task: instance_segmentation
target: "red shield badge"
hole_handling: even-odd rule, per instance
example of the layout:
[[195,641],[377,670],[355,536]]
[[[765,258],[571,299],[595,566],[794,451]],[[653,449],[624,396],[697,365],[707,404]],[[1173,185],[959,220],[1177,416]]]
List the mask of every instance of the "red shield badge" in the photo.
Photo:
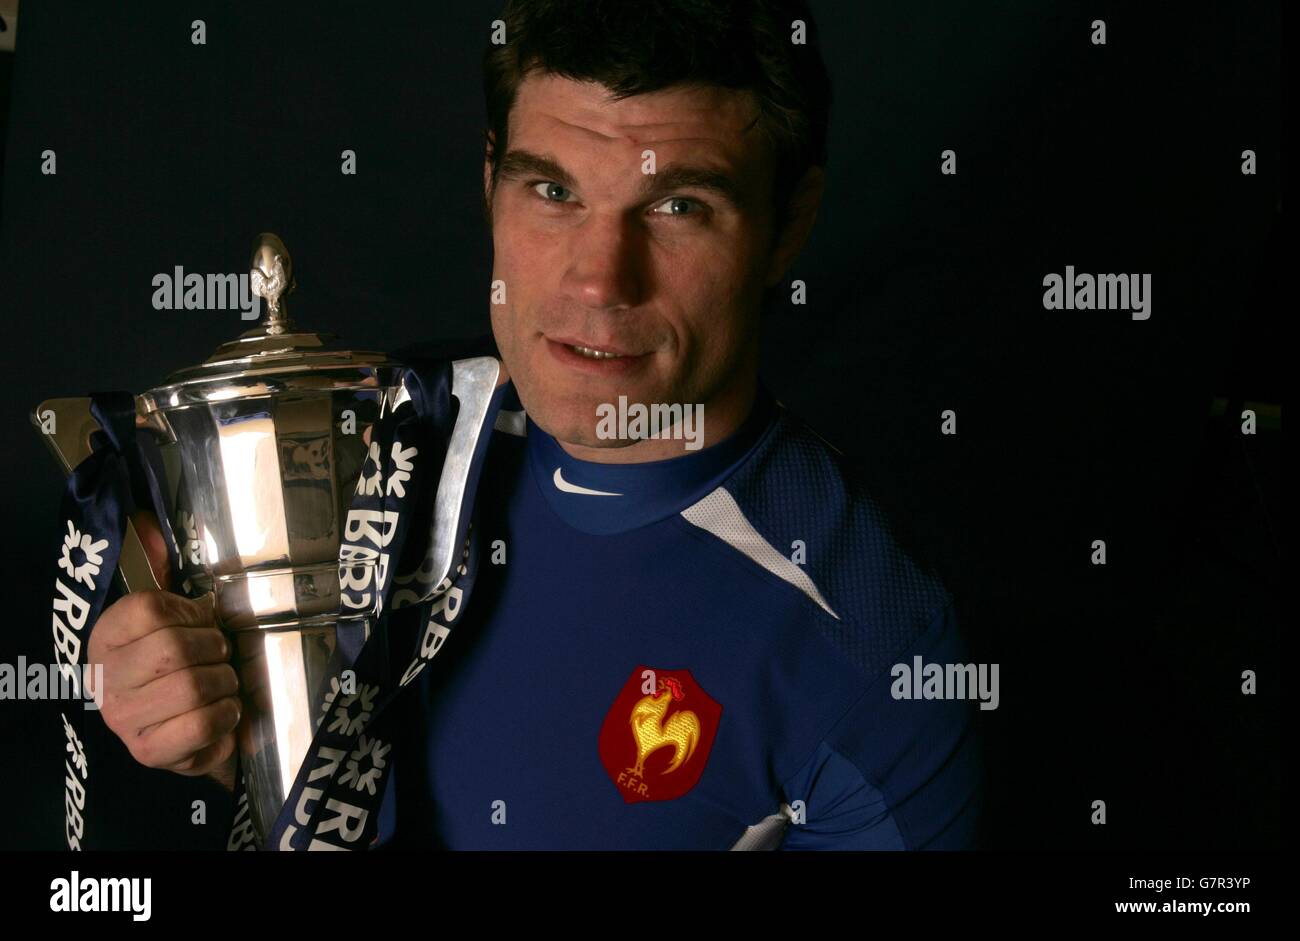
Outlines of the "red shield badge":
[[710,753],[723,707],[704,692],[687,670],[657,670],[639,665],[625,684],[605,718],[599,738],[599,751],[604,767],[626,802],[672,800],[686,793],[697,783]]

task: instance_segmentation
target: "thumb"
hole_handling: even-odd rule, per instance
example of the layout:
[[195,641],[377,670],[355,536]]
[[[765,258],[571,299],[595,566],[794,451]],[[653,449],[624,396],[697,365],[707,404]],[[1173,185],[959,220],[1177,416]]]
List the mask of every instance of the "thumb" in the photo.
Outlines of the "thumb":
[[171,590],[171,571],[170,559],[166,542],[155,514],[148,510],[138,510],[129,517],[140,539],[157,583],[163,590]]

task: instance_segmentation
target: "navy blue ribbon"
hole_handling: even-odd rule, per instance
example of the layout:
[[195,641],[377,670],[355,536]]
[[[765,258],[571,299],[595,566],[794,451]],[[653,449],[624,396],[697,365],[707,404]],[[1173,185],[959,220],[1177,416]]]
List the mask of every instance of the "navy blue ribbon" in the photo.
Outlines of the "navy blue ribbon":
[[134,397],[128,392],[111,392],[92,395],[91,412],[101,428],[91,436],[92,453],[71,470],[61,501],[61,527],[56,552],[52,629],[55,661],[75,695],[84,701],[61,712],[65,742],[65,839],[70,849],[81,849],[86,837],[85,808],[90,769],[85,747],[85,714],[88,703],[86,654],[93,628],[102,610],[120,557],[128,516],[137,509],[136,487],[148,486],[147,494],[158,493],[157,482],[149,478],[137,444]]
[[[501,394],[494,395],[473,462],[455,536],[463,554],[452,572],[420,604],[389,603],[397,573],[418,569],[424,563],[437,488],[456,411],[451,392],[451,362],[404,370],[403,383],[410,399],[383,414],[372,428],[370,451],[358,481],[340,549],[340,579],[344,610],[379,610],[370,635],[353,658],[346,637],[357,638],[355,631],[341,631],[335,661],[348,678],[334,677],[321,705],[321,722],[284,805],[261,848],[278,850],[369,849],[377,837],[380,807],[394,767],[395,727],[401,716],[391,706],[437,654],[459,618],[474,585],[478,551],[471,520],[477,480]],[[407,659],[394,658],[389,639],[414,637],[413,652]],[[247,841],[232,836],[231,849]],[[247,801],[239,798],[241,816]]]

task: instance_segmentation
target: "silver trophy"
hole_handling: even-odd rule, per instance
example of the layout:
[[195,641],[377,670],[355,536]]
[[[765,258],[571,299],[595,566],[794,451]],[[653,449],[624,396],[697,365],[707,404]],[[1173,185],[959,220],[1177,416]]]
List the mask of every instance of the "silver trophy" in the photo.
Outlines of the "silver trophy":
[[[136,425],[157,443],[183,575],[181,590],[193,598],[213,591],[218,622],[231,635],[244,706],[237,737],[253,826],[264,839],[284,803],[317,728],[324,689],[328,689],[341,626],[369,635],[375,612],[341,606],[338,557],[343,525],[368,448],[368,431],[379,417],[403,402],[402,365],[379,353],[331,349],[326,336],[293,328],[283,301],[294,285],[291,258],[278,237],[265,232],[256,243],[249,280],[268,310],[262,324],[219,348],[205,363],[173,373],[163,385],[136,396]],[[459,558],[456,529],[462,511],[470,466],[500,374],[496,359],[482,356],[453,363],[452,393],[460,403],[436,495],[427,555],[408,590],[429,598]],[[88,398],[62,398],[40,403],[32,422],[55,431],[43,435],[68,474],[90,451],[90,435],[97,429]],[[117,572],[126,591],[158,588],[135,528],[128,524]]]

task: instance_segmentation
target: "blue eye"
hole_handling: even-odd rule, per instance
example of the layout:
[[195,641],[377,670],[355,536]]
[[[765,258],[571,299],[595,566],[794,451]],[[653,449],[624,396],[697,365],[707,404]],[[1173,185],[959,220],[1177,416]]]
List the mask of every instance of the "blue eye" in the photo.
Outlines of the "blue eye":
[[695,207],[696,212],[674,212],[670,210],[666,213],[659,213],[659,209],[653,210],[657,214],[663,214],[671,216],[699,215],[702,205],[695,200],[682,197],[672,197],[659,205],[671,207],[677,204],[684,204]]
[[[570,194],[570,191],[558,184],[548,181],[541,181],[529,185],[546,200],[552,202],[568,202],[564,197]],[[538,190],[539,187],[546,187],[545,191]]]

